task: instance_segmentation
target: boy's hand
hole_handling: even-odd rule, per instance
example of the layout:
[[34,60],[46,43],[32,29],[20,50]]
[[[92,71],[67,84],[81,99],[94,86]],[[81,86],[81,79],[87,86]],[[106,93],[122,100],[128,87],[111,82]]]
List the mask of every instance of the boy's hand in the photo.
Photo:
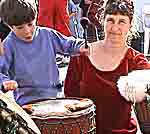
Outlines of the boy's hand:
[[85,45],[82,45],[80,48],[80,53],[82,54],[89,55],[90,53],[90,44],[88,42],[88,48],[85,48]]
[[18,85],[16,81],[12,80],[7,80],[9,81],[5,81],[3,82],[3,86],[5,91],[9,91],[14,90],[18,88]]

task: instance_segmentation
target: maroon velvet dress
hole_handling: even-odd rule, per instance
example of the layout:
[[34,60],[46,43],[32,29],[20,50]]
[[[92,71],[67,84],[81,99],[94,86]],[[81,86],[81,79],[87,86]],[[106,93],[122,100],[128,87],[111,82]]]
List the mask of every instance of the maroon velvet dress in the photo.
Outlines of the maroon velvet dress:
[[95,100],[96,108],[96,133],[99,134],[136,134],[137,129],[136,124],[132,118],[131,117],[131,103],[127,102],[120,94],[117,87],[117,82],[120,77],[121,76],[126,75],[133,70],[143,69],[147,69],[150,68],[150,65],[144,55],[140,53],[129,47],[129,48],[125,56],[121,61],[117,68],[115,70],[111,71],[103,71],[96,69],[90,61],[88,57],[86,56],[73,57],[70,62],[66,78],[65,85],[65,95],[69,97],[87,97],[92,99]]

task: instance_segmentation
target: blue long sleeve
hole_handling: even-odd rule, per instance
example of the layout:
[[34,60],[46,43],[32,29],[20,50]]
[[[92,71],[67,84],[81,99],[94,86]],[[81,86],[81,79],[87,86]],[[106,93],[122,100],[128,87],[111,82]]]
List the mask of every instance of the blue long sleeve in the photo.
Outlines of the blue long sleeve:
[[18,83],[19,87],[18,89],[14,91],[14,97],[18,104],[23,105],[23,104],[31,102],[38,99],[45,99],[51,97],[56,97],[58,93],[62,92],[61,88],[56,86],[60,81],[58,68],[56,62],[56,53],[63,53],[71,55],[74,55],[79,54],[79,49],[84,42],[83,40],[76,40],[72,37],[67,37],[54,30],[48,28],[38,27],[37,27],[35,32],[34,35],[33,41],[29,43],[23,41],[17,38],[15,34],[12,32],[10,33],[4,42],[4,47],[5,51],[4,56],[0,57],[0,70],[2,74],[1,76],[0,74],[0,82],[5,81],[3,80],[9,79],[16,80]]

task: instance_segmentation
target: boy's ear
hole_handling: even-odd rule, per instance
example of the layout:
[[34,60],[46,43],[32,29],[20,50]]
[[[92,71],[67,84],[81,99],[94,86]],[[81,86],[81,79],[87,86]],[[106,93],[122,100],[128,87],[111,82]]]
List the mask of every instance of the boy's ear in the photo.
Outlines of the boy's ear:
[[4,53],[3,43],[0,37],[0,55],[1,57]]

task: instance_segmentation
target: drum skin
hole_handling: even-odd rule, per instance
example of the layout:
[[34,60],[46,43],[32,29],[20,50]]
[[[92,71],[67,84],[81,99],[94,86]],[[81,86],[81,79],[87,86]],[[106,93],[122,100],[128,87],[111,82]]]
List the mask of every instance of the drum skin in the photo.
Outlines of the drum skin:
[[[33,106],[36,105],[36,108],[32,114],[31,113],[31,117],[34,121],[40,130],[42,134],[95,134],[96,129],[95,118],[95,108],[94,104],[90,105],[87,105],[84,109],[81,105],[81,111],[79,108],[77,111],[73,111],[68,113],[58,113],[58,116],[56,111],[51,112],[50,115],[47,116],[47,114],[45,117],[44,113],[39,116],[38,114],[36,117],[36,113],[39,113],[35,111],[39,104],[39,109],[41,104],[42,106],[41,107],[46,107],[40,109],[43,109],[43,113],[45,111],[47,106],[52,107],[57,109],[57,106],[59,107],[60,107],[60,112],[62,108],[63,107],[58,105],[58,103],[62,101],[62,103],[65,107],[65,103],[71,100],[71,104],[74,100],[76,105],[76,103],[80,104],[80,101],[83,99],[75,98],[67,98],[61,99],[62,98],[57,99],[51,99],[44,101],[37,103],[39,102],[34,103]],[[53,104],[51,103],[52,100],[55,103]],[[38,111],[42,112],[42,110],[40,110]],[[54,106],[51,106],[49,105],[53,105]],[[59,112],[59,108],[58,109]],[[77,101],[79,102],[76,102]],[[35,115],[34,113],[35,112]]]

